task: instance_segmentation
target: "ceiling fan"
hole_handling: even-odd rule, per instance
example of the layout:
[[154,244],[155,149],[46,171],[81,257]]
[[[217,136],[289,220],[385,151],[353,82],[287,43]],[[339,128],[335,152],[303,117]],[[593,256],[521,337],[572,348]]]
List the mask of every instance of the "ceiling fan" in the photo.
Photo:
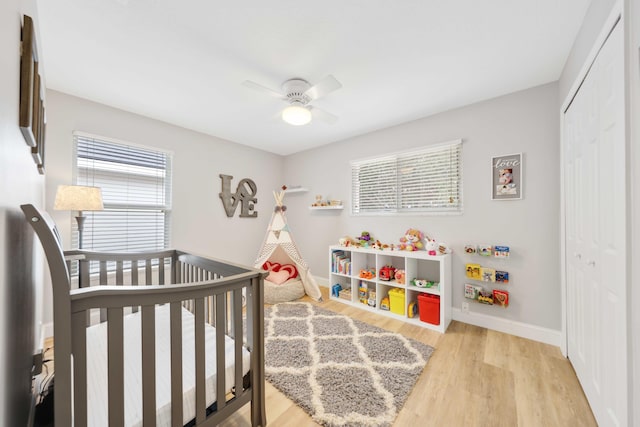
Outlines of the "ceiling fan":
[[245,86],[283,100],[287,101],[289,105],[283,109],[281,114],[284,121],[292,125],[298,126],[307,124],[311,121],[312,117],[331,124],[335,123],[338,119],[338,117],[326,111],[312,105],[310,103],[342,87],[342,85],[333,75],[328,75],[313,86],[305,80],[300,78],[293,78],[286,81],[282,84],[282,91],[277,91],[251,81],[247,80],[242,83]]

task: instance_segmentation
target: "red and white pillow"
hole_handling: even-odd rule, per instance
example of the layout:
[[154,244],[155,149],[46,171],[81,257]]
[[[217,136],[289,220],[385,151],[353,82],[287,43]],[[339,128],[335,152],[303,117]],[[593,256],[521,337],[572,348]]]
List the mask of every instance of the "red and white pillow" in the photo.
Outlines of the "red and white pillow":
[[273,283],[277,284],[281,284],[285,282],[290,279],[298,278],[298,272],[296,267],[292,264],[281,264],[273,262],[267,261],[261,266],[265,270],[270,271],[270,274],[265,278]]

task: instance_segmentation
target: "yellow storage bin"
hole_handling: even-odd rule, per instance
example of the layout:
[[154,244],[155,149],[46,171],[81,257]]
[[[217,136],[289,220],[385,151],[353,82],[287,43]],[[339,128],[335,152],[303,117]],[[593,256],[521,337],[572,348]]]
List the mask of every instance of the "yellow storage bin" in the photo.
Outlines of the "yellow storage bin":
[[395,288],[390,290],[389,289],[390,305],[390,311],[397,314],[401,315],[405,315],[405,289]]

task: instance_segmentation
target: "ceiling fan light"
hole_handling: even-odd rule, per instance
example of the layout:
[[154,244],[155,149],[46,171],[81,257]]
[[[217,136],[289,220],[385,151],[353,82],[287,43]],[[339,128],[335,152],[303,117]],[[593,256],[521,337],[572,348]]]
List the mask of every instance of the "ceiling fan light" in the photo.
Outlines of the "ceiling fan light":
[[291,105],[282,110],[282,119],[287,123],[295,126],[299,126],[308,124],[311,120],[311,114],[310,110],[303,106],[297,105]]

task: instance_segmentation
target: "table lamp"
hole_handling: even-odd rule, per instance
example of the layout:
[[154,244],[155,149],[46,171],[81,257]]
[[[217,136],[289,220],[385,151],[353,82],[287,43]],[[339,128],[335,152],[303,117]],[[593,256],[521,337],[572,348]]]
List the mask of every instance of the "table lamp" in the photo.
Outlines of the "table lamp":
[[56,197],[54,205],[54,210],[77,210],[79,214],[75,217],[77,222],[79,237],[78,244],[78,248],[82,250],[83,236],[83,226],[85,218],[82,211],[96,211],[104,209],[101,190],[99,187],[68,185],[60,185],[57,189]]

